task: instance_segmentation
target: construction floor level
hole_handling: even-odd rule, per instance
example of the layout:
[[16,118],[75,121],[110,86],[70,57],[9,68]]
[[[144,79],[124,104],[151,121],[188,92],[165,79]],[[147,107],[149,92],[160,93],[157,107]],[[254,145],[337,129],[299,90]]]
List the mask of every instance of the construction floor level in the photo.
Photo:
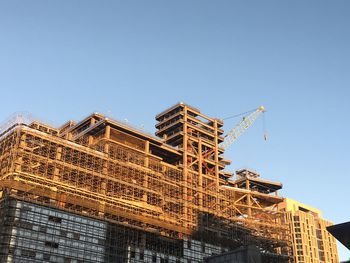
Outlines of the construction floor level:
[[204,115],[197,109],[183,103],[179,103],[157,115],[156,136],[151,135],[123,123],[95,113],[77,123],[70,121],[58,129],[43,123],[21,119],[10,121],[0,129],[0,176],[1,198],[0,223],[0,262],[162,262],[201,262],[207,257],[250,245],[257,247],[262,254],[273,255],[273,262],[287,262],[290,255],[290,232],[283,212],[279,211],[278,204],[284,200],[276,193],[283,185],[263,179],[255,172],[248,170],[237,171],[237,180],[230,180],[231,174],[224,169],[231,162],[223,158],[224,149],[220,145],[224,140],[221,120]]

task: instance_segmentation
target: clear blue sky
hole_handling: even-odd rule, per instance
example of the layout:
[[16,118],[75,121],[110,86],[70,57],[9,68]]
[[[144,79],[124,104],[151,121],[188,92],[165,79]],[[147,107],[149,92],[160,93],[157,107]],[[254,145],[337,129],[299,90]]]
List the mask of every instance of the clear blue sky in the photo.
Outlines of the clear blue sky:
[[[234,161],[229,170],[250,167],[260,172],[264,178],[281,181],[285,185],[281,194],[322,209],[325,218],[337,223],[350,220],[349,200],[350,166],[349,160],[350,142],[349,104],[350,96],[350,1],[233,1],[86,1],[11,1],[0,1],[0,87],[1,91],[0,120],[17,111],[28,111],[40,119],[59,125],[69,119],[78,120],[94,111],[109,112],[117,119],[124,119],[153,133],[156,114],[176,102],[183,101],[200,108],[203,112],[219,118],[238,113],[263,105],[267,108],[266,121],[269,138],[267,142],[263,141],[261,119],[227,151],[226,157]],[[339,245],[341,259],[349,258],[349,252]],[[225,130],[231,129],[238,120],[229,120],[225,126]]]

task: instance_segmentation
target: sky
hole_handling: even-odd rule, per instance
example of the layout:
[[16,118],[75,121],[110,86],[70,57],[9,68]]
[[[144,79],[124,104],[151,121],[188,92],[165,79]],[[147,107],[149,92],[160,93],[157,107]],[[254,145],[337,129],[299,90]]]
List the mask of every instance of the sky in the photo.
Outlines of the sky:
[[[274,1],[213,0],[141,1],[77,1],[28,1],[0,1],[0,119],[4,120],[15,112],[29,112],[37,119],[59,126],[69,119],[78,120],[96,111],[103,113],[154,133],[155,115],[177,102],[184,102],[196,107],[209,116],[223,118],[265,105],[267,111],[264,118],[268,141],[263,140],[263,121],[262,117],[226,151],[225,157],[232,160],[231,172],[246,166],[259,172],[263,178],[283,182],[283,188],[280,195],[298,200],[322,210],[324,218],[337,223],[350,220],[349,199],[350,170],[349,166],[350,134],[349,110],[350,90],[350,1],[343,0],[333,1],[314,0]],[[238,123],[240,119],[230,119],[225,122],[224,130],[228,131]],[[339,244],[340,259],[350,258],[349,252]]]

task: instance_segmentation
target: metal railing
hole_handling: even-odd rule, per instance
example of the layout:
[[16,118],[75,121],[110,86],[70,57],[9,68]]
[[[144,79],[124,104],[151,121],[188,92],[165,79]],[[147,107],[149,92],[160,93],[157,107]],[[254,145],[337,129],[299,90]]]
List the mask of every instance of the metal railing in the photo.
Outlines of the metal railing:
[[32,121],[32,117],[30,113],[24,112],[17,112],[12,115],[0,124],[0,139],[10,130],[14,127],[20,125],[29,125]]

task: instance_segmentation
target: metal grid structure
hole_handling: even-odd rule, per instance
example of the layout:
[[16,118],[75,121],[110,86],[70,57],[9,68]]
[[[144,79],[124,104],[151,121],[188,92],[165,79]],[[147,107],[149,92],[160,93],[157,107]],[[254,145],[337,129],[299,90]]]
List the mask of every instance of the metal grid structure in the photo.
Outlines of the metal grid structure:
[[[288,225],[283,222],[283,213],[278,210],[278,205],[283,199],[276,194],[282,184],[261,179],[256,173],[246,170],[238,171],[239,179],[233,181],[229,180],[230,174],[224,170],[226,165],[231,163],[222,157],[224,150],[219,146],[223,141],[222,121],[204,115],[199,110],[185,104],[179,103],[156,116],[158,130],[155,137],[97,113],[91,115],[77,123],[70,121],[58,129],[36,121],[29,124],[18,122],[2,130],[0,145],[0,184],[4,200],[8,198],[39,205],[80,216],[87,217],[107,223],[107,233],[115,231],[115,235],[124,248],[124,255],[117,260],[135,258],[133,253],[126,253],[126,248],[152,247],[151,251],[164,254],[163,261],[167,255],[172,255],[174,261],[184,260],[187,242],[199,243],[198,255],[191,257],[193,261],[200,262],[206,255],[201,245],[219,247],[223,251],[254,243],[262,250],[279,254],[287,254],[289,249],[289,236]],[[104,257],[105,262],[120,262],[115,260]],[[116,230],[109,230],[114,229],[124,229],[122,234]],[[137,242],[132,240],[135,235],[139,237]],[[168,262],[173,260],[167,256]],[[145,260],[138,256],[139,261]],[[154,262],[153,255],[150,262]]]

